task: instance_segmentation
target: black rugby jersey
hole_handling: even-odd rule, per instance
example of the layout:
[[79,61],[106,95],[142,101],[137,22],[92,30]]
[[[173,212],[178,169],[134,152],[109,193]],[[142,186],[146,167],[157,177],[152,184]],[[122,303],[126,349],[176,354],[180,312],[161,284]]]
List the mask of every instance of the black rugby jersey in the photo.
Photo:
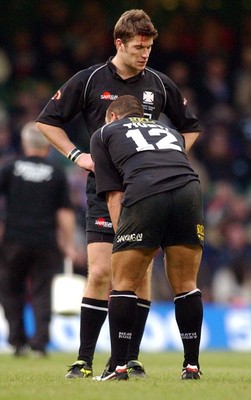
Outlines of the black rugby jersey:
[[194,171],[189,162],[184,147],[184,140],[181,134],[177,131],[158,121],[135,117],[129,117],[114,122],[104,126],[94,133],[91,139],[91,152],[95,165],[96,189],[99,196],[104,197],[106,192],[111,191],[125,191],[122,205],[129,206],[140,200],[155,194],[164,192],[184,185],[191,180],[199,180],[197,175]]
[[23,157],[14,161],[3,167],[0,171],[0,194],[6,198],[6,224],[4,236],[4,241],[20,243],[40,249],[45,249],[52,246],[57,247],[56,230],[56,213],[59,208],[73,208],[71,201],[67,179],[65,173],[59,168],[52,164],[49,160],[35,156],[30,157]]
[[107,63],[92,66],[79,72],[66,82],[47,104],[38,117],[37,121],[50,125],[57,126],[65,129],[65,125],[72,121],[77,114],[82,113],[82,114],[89,136],[104,124],[106,111],[112,101],[122,95],[133,95],[139,99],[143,105],[146,117],[153,119],[158,119],[161,113],[165,114],[178,131],[182,133],[200,131],[197,118],[192,113],[176,85],[165,75],[148,67],[141,73],[133,77],[126,79],[122,79],[116,72],[116,68],[112,62],[112,57]]

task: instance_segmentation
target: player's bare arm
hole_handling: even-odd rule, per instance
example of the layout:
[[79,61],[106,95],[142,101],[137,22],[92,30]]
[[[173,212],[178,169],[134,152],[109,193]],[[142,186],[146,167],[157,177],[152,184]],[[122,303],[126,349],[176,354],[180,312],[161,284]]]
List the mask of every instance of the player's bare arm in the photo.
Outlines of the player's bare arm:
[[185,149],[187,153],[188,153],[194,144],[198,137],[200,133],[198,132],[191,132],[187,133],[181,135],[184,137],[185,143]]
[[120,214],[121,208],[121,204],[123,193],[124,192],[117,191],[107,192],[106,198],[107,204],[114,230],[115,232],[117,229],[118,221]]
[[62,128],[38,122],[36,124],[38,128],[42,133],[49,141],[60,153],[69,158],[76,163],[79,167],[90,171],[94,171],[94,165],[90,154],[84,153],[78,151],[77,157],[74,159],[69,156],[75,148],[77,150],[74,143],[70,141],[66,133]]

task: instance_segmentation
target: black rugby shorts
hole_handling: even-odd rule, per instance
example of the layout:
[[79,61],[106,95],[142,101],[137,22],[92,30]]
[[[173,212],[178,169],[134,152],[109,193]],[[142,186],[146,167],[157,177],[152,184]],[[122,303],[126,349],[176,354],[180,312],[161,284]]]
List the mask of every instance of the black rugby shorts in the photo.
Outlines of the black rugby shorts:
[[199,244],[203,246],[204,236],[203,213],[202,198],[199,181],[191,181],[184,186],[170,191],[154,195],[140,201],[129,207],[123,207],[119,224],[115,237],[113,248],[113,252],[117,252],[134,248],[153,248],[184,244],[191,245]]
[[[97,240],[99,236],[104,238],[105,236],[98,234],[102,233],[103,234],[114,235],[114,231],[105,199],[101,198],[96,195],[96,190],[94,174],[90,173],[87,179],[87,187],[86,191],[87,197],[86,225],[86,232],[97,232]],[[102,241],[107,241],[105,240],[99,240]]]

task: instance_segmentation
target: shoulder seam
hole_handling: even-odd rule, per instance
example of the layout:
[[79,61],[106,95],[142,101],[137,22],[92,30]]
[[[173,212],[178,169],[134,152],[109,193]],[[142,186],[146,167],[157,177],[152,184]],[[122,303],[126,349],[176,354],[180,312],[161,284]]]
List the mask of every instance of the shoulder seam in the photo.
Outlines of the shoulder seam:
[[86,95],[88,87],[89,84],[91,80],[95,74],[97,72],[101,69],[105,67],[107,65],[106,63],[102,65],[97,68],[92,72],[87,81],[84,92],[84,105],[86,100]]
[[163,81],[160,77],[154,70],[148,68],[148,67],[144,68],[149,72],[156,76],[160,82],[162,86],[165,100],[164,104],[164,108],[165,108],[167,100],[167,95],[165,87]]
[[103,143],[103,134],[104,128],[108,125],[106,124],[102,126],[100,130],[100,138]]

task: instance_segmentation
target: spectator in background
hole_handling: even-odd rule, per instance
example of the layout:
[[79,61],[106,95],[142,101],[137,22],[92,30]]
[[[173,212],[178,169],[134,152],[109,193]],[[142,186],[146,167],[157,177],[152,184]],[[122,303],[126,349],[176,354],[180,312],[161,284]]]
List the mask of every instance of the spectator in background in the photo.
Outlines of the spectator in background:
[[243,119],[247,119],[251,120],[251,44],[242,48],[240,56],[240,62],[235,74],[234,85],[234,102],[237,109]]
[[16,154],[12,141],[12,133],[10,127],[9,121],[7,120],[0,121],[0,165],[2,165],[11,160],[15,158]]
[[231,94],[232,96],[229,74],[229,68],[228,59],[220,53],[207,56],[205,60],[201,64],[201,69],[200,78],[198,78],[194,87],[197,93],[198,99],[198,103],[200,107],[200,114],[204,114],[214,106],[218,104],[231,104]]
[[[250,154],[250,141],[249,137],[248,133],[245,141],[244,136],[240,126],[229,121],[217,121],[215,117],[211,125],[204,126],[204,139],[197,145],[196,154],[200,160],[203,155],[203,161],[201,161],[206,169],[212,184],[220,180],[231,182],[234,187],[243,192],[247,190],[250,184],[251,161]],[[214,110],[216,113],[217,109]]]
[[199,105],[197,101],[197,94],[194,88],[192,83],[193,79],[191,70],[192,68],[190,64],[186,61],[182,60],[175,60],[171,62],[167,68],[166,71],[167,76],[174,81],[174,82],[179,88],[184,97],[186,98],[193,112],[197,115],[199,112]]
[[20,136],[20,132],[22,128],[26,123],[35,119],[39,111],[44,105],[48,99],[51,88],[46,82],[40,81],[26,81],[26,85],[22,87],[15,90],[15,96],[12,101],[10,105],[10,126],[12,133],[12,144],[18,154],[20,154],[22,150],[21,147]]
[[10,60],[12,64],[12,78],[20,82],[25,79],[28,79],[32,76],[34,76],[38,63],[38,56],[37,49],[33,45],[33,41],[32,32],[28,30],[17,30],[12,33],[11,41],[10,56]]
[[227,125],[221,124],[214,124],[214,125],[205,129],[206,133],[206,137],[204,145],[204,164],[208,172],[211,181],[223,179],[231,181],[232,177],[233,151],[231,145],[231,132]]
[[226,25],[224,21],[218,13],[210,12],[201,15],[199,35],[198,51],[199,51],[198,57],[200,62],[204,61],[209,57],[221,54],[227,57],[232,55],[236,45],[236,41],[234,29]]
[[207,239],[199,277],[199,284],[203,291],[204,296],[208,301],[233,302],[237,302],[247,303],[251,301],[251,297],[248,293],[250,286],[250,277],[251,271],[250,267],[251,247],[250,234],[251,212],[248,197],[237,191],[231,183],[220,180],[211,185],[211,192],[207,192],[205,198],[205,215],[206,235]]
[[[6,198],[6,216],[5,229],[0,260],[0,298],[9,326],[9,342],[14,348],[16,356],[26,355],[30,345],[33,352],[40,356],[46,356],[46,346],[49,340],[49,325],[51,314],[51,284],[54,274],[61,270],[63,259],[63,253],[67,256],[73,258],[75,253],[73,241],[73,237],[75,226],[75,217],[69,195],[68,185],[64,173],[46,159],[49,149],[49,143],[38,130],[34,122],[29,122],[22,128],[21,135],[24,156],[4,166],[0,173],[0,193]],[[23,313],[27,300],[27,293],[29,293],[35,319],[35,332],[31,338],[27,337],[24,325]]]
[[69,48],[71,55],[71,60],[70,64],[73,68],[73,72],[79,71],[80,69],[87,68],[92,64],[98,64],[108,57],[111,51],[113,51],[113,44],[111,40],[110,31],[107,27],[107,12],[106,7],[102,7],[99,1],[87,0],[81,3],[77,17],[72,22],[66,36],[67,45]]
[[240,139],[242,146],[242,157],[238,161],[238,166],[245,178],[244,182],[244,186],[247,190],[250,186],[251,166],[251,42],[241,48],[238,67],[235,71],[234,78],[234,104],[237,111],[239,115],[239,121]]
[[[177,11],[171,16],[167,14],[160,36],[156,45],[156,49],[153,49],[153,53],[155,57],[151,61],[156,68],[157,65],[160,70],[166,73],[166,68],[169,68],[170,63],[178,61],[187,62],[192,64],[195,59],[198,49],[197,50],[198,40],[198,36],[197,25],[194,29],[194,24],[189,20],[189,16],[187,12]],[[168,18],[168,24],[166,21]],[[158,21],[160,17],[158,16]]]
[[46,65],[42,64],[39,70],[39,76],[52,82],[56,86],[60,85],[66,80],[70,77],[71,72],[69,62],[69,58],[70,54],[60,34],[52,30],[43,30],[39,47],[42,58],[46,60]]
[[251,245],[248,239],[248,231],[246,226],[239,221],[229,221],[223,228],[224,243],[219,254],[218,264],[218,268],[213,278],[212,285],[212,291],[214,300],[220,303],[250,304],[251,300],[251,267],[250,263],[251,257]]
[[239,40],[241,48],[246,46],[250,46],[251,44],[251,13],[250,11],[244,13],[241,20],[240,29]]
[[9,58],[5,49],[0,47],[0,91],[3,85],[4,86],[8,81],[11,75],[12,70],[12,66]]

